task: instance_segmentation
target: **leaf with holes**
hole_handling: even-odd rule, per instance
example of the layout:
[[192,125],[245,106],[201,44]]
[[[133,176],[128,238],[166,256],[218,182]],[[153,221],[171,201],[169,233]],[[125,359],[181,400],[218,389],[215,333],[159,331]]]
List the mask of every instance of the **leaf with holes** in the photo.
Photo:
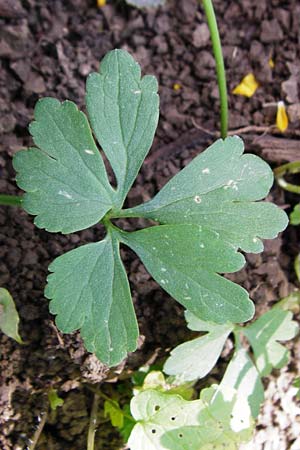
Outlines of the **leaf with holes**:
[[[228,336],[234,328],[233,324],[226,324],[218,325],[213,323],[201,321],[191,313],[187,311],[186,316],[188,323],[188,327],[196,331],[208,332],[200,337],[184,343],[176,347],[171,353],[164,366],[164,371],[169,375],[176,375],[177,379],[184,381],[189,381],[199,379],[205,377],[215,365],[221,353]],[[189,321],[190,317],[193,325],[191,328]]]
[[52,98],[46,98],[39,101],[35,108],[35,120],[29,128],[37,147],[18,152],[14,158],[14,167],[17,172],[16,180],[19,187],[28,192],[24,196],[23,208],[29,213],[37,216],[34,221],[36,225],[49,231],[68,233],[84,229],[100,221],[113,204],[114,192],[109,184],[102,159],[94,141],[86,116],[78,110],[74,103],[67,101],[62,103]]
[[244,251],[256,253],[264,249],[260,238],[269,239],[273,238],[286,227],[288,222],[286,214],[274,205],[266,202],[256,202],[267,195],[273,182],[272,170],[263,160],[254,155],[247,154],[243,155],[244,146],[242,140],[236,136],[219,140],[198,156],[186,167],[171,179],[152,200],[140,206],[127,210],[128,215],[135,217],[143,217],[157,221],[164,224],[194,224],[201,225],[203,229],[209,230],[219,243],[225,241],[235,249],[240,248]]
[[94,353],[103,362],[110,365],[117,365],[130,351],[134,351],[137,347],[138,329],[127,278],[119,253],[119,242],[109,235],[103,241],[82,246],[59,257],[49,266],[49,270],[53,273],[48,276],[48,283],[44,295],[50,300],[50,311],[57,315],[56,320],[57,325],[60,330],[67,333],[80,329],[87,350]]
[[15,306],[14,301],[12,297],[8,291],[4,288],[0,288],[0,330],[9,337],[13,338],[15,340],[19,343],[23,342],[19,334],[18,330],[19,320],[19,316]]
[[[138,394],[131,400],[131,412],[137,423],[133,429],[128,444],[131,450],[180,450],[184,449],[195,450],[208,450],[212,448],[221,449],[233,449],[238,448],[236,444],[248,441],[252,435],[253,423],[247,402],[241,398],[237,398],[237,392],[233,389],[222,390],[216,386],[202,391],[200,400],[186,401],[177,395],[148,390]],[[242,411],[238,410],[242,406]]]
[[253,315],[254,309],[253,305],[244,289],[216,273],[231,272],[239,270],[244,264],[244,257],[228,242],[217,237],[214,232],[197,225],[185,224],[168,225],[156,226],[130,233],[120,233],[120,239],[137,253],[152,276],[165,290],[190,311],[204,320],[220,323],[233,322],[242,322],[250,319]]
[[97,139],[109,160],[117,179],[117,205],[121,206],[130,188],[134,181],[148,151],[152,143],[158,120],[159,110],[159,98],[157,94],[158,87],[156,78],[148,75],[141,78],[141,70],[139,65],[126,51],[116,50],[107,54],[101,63],[100,72],[90,74],[87,81],[87,91],[86,100],[90,121]]
[[243,332],[249,341],[253,349],[255,358],[256,365],[259,371],[261,376],[265,376],[271,373],[273,368],[282,368],[288,361],[289,355],[289,351],[277,341],[285,341],[294,338],[299,330],[299,328],[296,322],[292,320],[292,313],[288,311],[285,311],[280,308],[274,307],[249,326],[244,328]]

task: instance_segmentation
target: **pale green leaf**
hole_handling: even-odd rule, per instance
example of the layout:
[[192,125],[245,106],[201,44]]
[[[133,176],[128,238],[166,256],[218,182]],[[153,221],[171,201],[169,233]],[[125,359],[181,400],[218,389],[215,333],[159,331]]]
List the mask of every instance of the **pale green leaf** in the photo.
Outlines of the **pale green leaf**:
[[227,387],[236,389],[238,396],[247,400],[251,410],[252,417],[255,418],[258,416],[261,404],[263,403],[264,397],[264,389],[258,371],[244,348],[241,347],[236,350],[234,355],[227,368],[221,383],[221,388],[225,388]]
[[26,192],[22,205],[27,212],[36,216],[35,223],[39,228],[44,228],[48,231],[68,233],[84,229],[98,222],[112,206],[115,193],[109,184],[102,158],[95,144],[86,116],[78,110],[74,103],[67,101],[61,103],[57,100],[52,98],[46,98],[39,101],[35,108],[35,121],[30,125],[30,130],[37,148],[32,148],[18,152],[14,158],[14,168],[18,173],[16,179],[18,186]]
[[216,273],[231,272],[238,270],[244,265],[244,257],[235,250],[231,244],[218,238],[215,233],[199,226],[185,224],[183,225],[165,225],[152,227],[131,233],[120,233],[120,239],[137,253],[152,276],[163,288],[179,302],[201,319],[219,323],[234,322],[242,322],[248,320],[253,316],[254,310],[253,304],[249,299],[247,292],[239,286],[224,278]]
[[19,343],[23,342],[19,334],[18,330],[19,320],[19,316],[17,311],[15,307],[14,301],[9,292],[4,288],[0,288],[0,330],[9,337],[13,338],[15,340]]
[[126,2],[130,5],[140,8],[148,8],[160,6],[165,4],[165,0],[126,0]]
[[[237,400],[236,391],[228,389],[224,393],[215,387],[202,391],[201,400],[187,401],[183,400],[180,396],[149,390],[143,392],[134,397],[131,402],[131,413],[137,422],[131,434],[128,444],[131,450],[198,450],[221,449],[237,449],[240,443],[246,441],[251,437],[253,425],[249,407],[241,399]],[[243,408],[242,412],[238,410],[239,406]]]
[[[131,401],[131,414],[138,423],[134,427],[129,439],[128,444],[131,450],[160,450],[170,448],[161,444],[161,438],[166,431],[175,430],[179,427],[187,425],[197,425],[197,418],[201,410],[204,406],[202,400],[188,401],[184,400],[178,395],[172,395],[154,390],[146,390],[136,395]],[[181,447],[177,435],[173,445],[172,450],[184,450],[186,447]]]
[[166,379],[164,375],[161,371],[151,370],[147,375],[144,380],[143,386],[134,387],[134,393],[150,389],[165,392],[169,395],[177,394],[186,400],[190,400],[193,396],[194,392],[193,383],[185,382],[178,380],[174,377],[169,377]]
[[205,377],[215,365],[221,353],[228,335],[230,334],[234,327],[232,324],[227,324],[219,325],[212,323],[203,322],[190,312],[187,317],[193,316],[192,321],[193,325],[199,324],[195,331],[208,331],[208,333],[200,337],[184,343],[172,350],[171,355],[167,360],[164,366],[164,371],[169,375],[176,375],[179,380],[188,381],[199,379]]
[[124,424],[124,415],[117,401],[111,400],[105,400],[104,405],[104,416],[110,418],[111,424],[115,427],[122,428]]
[[290,215],[290,223],[293,225],[299,225],[300,223],[300,204],[297,204],[294,208],[291,214]]
[[117,364],[125,357],[127,353],[135,350],[137,346],[138,330],[135,314],[133,307],[127,277],[119,253],[119,244],[109,234],[104,241],[85,245],[69,252],[59,257],[49,266],[49,271],[54,272],[47,277],[48,284],[45,291],[45,295],[48,299],[52,299],[50,303],[50,311],[57,315],[56,324],[61,331],[67,333],[80,329],[87,350],[94,353],[102,362],[112,366]]
[[264,314],[250,326],[244,328],[243,332],[249,341],[253,349],[257,367],[262,377],[270,374],[273,368],[281,368],[288,362],[289,354],[288,350],[277,341],[286,341],[295,337],[299,330],[299,328],[296,322],[292,320],[292,313],[288,311],[285,311],[280,308],[272,308],[271,310]]
[[89,117],[91,124],[98,141],[108,158],[116,176],[118,185],[118,207],[122,205],[127,194],[134,181],[148,151],[152,143],[158,120],[159,110],[159,98],[157,94],[158,87],[156,78],[152,76],[141,77],[141,70],[139,65],[130,54],[123,50],[114,50],[106,55],[101,63],[100,72],[90,74],[87,81],[87,91],[86,100]]
[[244,146],[242,140],[236,136],[219,140],[198,156],[185,168],[170,180],[151,201],[126,211],[133,217],[140,216],[154,220],[164,224],[178,223],[197,224],[215,233],[215,239],[228,242],[235,248],[240,248],[247,252],[261,252],[263,248],[261,238],[269,239],[274,237],[287,226],[288,220],[285,212],[270,203],[256,201],[264,198],[268,193],[273,182],[273,175],[269,166],[261,159],[254,155],[247,154],[243,155]]

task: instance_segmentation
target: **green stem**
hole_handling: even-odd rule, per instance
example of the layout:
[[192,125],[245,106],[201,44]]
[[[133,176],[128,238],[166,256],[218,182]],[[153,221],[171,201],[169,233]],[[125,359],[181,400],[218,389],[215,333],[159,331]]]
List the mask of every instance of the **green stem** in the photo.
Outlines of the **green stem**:
[[276,180],[280,187],[287,191],[299,194],[300,192],[300,186],[298,185],[293,184],[289,183],[285,180],[284,176],[290,174],[295,174],[300,173],[300,161],[293,161],[295,162],[288,163],[278,167],[278,168],[274,169],[274,173]]
[[23,200],[22,196],[17,196],[0,194],[0,205],[20,206],[22,206],[22,202]]
[[87,450],[94,450],[95,446],[95,437],[97,425],[97,417],[99,401],[99,394],[95,393],[91,412],[90,417],[88,433],[87,446]]
[[228,105],[227,90],[225,69],[219,32],[215,14],[213,5],[212,0],[203,0],[203,5],[207,19],[211,37],[214,56],[216,63],[216,68],[218,84],[220,100],[221,110],[221,136],[224,140],[226,138],[228,129]]

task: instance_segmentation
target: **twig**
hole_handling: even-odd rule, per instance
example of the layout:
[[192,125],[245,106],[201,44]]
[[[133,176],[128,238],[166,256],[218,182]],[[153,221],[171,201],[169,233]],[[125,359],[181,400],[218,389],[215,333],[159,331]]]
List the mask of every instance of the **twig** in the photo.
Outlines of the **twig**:
[[48,414],[48,413],[49,412],[45,411],[39,424],[38,427],[35,432],[33,438],[29,447],[28,446],[28,450],[33,450],[35,449],[37,445],[42,432],[47,420]]

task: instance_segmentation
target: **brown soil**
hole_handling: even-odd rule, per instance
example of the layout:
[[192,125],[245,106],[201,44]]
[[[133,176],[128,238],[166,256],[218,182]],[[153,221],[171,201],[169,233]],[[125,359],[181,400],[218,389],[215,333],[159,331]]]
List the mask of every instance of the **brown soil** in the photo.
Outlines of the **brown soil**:
[[[0,134],[0,192],[17,194],[11,158],[14,153],[31,142],[27,127],[33,116],[33,107],[39,97],[46,96],[73,100],[84,110],[85,79],[88,73],[97,69],[99,61],[106,52],[116,47],[129,50],[142,66],[143,72],[155,74],[160,82],[161,116],[153,148],[128,198],[129,207],[148,199],[212,140],[211,135],[202,133],[200,141],[192,139],[196,124],[214,133],[219,128],[218,95],[213,58],[203,12],[196,0],[168,0],[165,7],[145,12],[130,8],[120,1],[110,1],[102,9],[96,8],[96,0],[0,0]],[[84,351],[79,334],[59,335],[43,294],[48,265],[56,257],[80,244],[100,240],[104,232],[99,226],[67,236],[48,233],[33,226],[33,219],[24,212],[12,207],[0,207],[0,285],[8,288],[14,297],[21,321],[20,331],[26,345],[21,346],[1,334],[1,418],[0,446],[2,450],[21,450],[27,448],[47,407],[47,390],[52,387],[58,389],[65,401],[63,407],[49,416],[37,450],[81,450],[86,447],[86,435],[93,396],[89,388],[92,384],[107,381],[102,388],[108,392],[119,378],[125,378],[140,365],[163,358],[169,349],[188,338],[182,308],[157,286],[133,254],[126,250],[123,255],[128,272],[141,333],[140,349],[116,369],[109,370]],[[274,123],[277,101],[285,100],[289,106],[291,122],[288,135],[295,145],[299,129],[300,19],[300,3],[296,0],[214,1],[219,20],[230,91],[250,70],[254,72],[261,86],[251,99],[230,95],[230,129],[251,125],[268,126]],[[229,277],[244,286],[250,293],[260,314],[276,301],[291,292],[297,285],[293,269],[293,259],[299,251],[299,230],[291,226],[279,239],[267,242],[263,255],[248,255],[245,269]],[[97,449],[117,449],[122,445],[118,436],[106,422],[97,433]],[[275,187],[269,199],[287,208],[299,200]],[[295,374],[300,349],[291,345],[292,357],[288,370]],[[132,223],[124,221],[121,226],[131,229]],[[296,439],[289,433],[288,447]],[[272,70],[269,64],[271,57],[276,65]]]

